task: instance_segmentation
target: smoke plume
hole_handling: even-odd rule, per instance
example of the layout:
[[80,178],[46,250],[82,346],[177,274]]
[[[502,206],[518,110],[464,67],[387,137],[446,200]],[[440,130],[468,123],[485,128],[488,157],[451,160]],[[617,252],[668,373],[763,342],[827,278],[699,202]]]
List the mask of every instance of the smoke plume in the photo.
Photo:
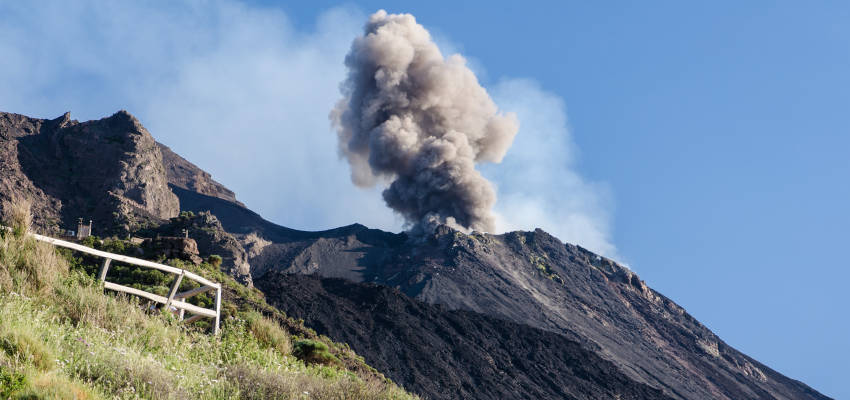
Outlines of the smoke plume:
[[388,14],[382,9],[370,17],[363,35],[355,39],[345,60],[349,73],[341,88],[344,97],[331,113],[332,122],[338,133],[340,152],[350,163],[352,181],[359,186],[371,186],[379,182],[390,182],[382,194],[385,202],[414,226],[422,227],[442,223],[459,228],[489,231],[495,229],[491,210],[496,200],[495,188],[475,168],[476,163],[501,161],[519,129],[515,115],[501,113],[459,54],[444,57],[426,29],[409,14]]

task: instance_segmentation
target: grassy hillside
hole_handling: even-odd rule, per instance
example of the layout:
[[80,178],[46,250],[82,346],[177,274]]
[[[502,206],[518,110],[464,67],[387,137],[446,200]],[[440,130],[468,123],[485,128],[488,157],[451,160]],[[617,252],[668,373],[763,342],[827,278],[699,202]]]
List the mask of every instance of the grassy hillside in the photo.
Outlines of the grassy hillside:
[[344,345],[334,343],[273,310],[255,292],[210,269],[197,268],[223,284],[226,290],[222,333],[217,338],[207,334],[202,326],[182,327],[170,313],[149,314],[147,305],[134,298],[104,293],[101,285],[86,272],[88,264],[78,258],[68,262],[68,256],[23,234],[29,216],[24,211],[12,216],[15,232],[0,231],[0,399],[29,399],[48,398],[71,399],[125,398],[186,399],[407,399],[414,398],[367,366]]

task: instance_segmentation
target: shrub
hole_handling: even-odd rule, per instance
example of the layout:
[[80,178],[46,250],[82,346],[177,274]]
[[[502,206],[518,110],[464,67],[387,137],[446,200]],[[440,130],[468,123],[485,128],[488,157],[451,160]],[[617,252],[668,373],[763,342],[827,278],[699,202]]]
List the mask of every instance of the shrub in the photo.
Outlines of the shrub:
[[92,278],[81,273],[73,273],[66,280],[66,284],[57,289],[56,303],[63,311],[64,317],[76,326],[87,324],[112,329],[120,328],[120,322],[112,321],[111,314],[108,310],[109,304],[109,299],[103,295],[102,291]]
[[339,360],[329,352],[328,347],[325,343],[310,339],[303,339],[297,341],[294,345],[294,349],[292,353],[295,357],[303,361],[308,364],[322,364],[327,365],[334,364],[338,364]]
[[31,204],[29,200],[21,199],[16,199],[13,201],[3,201],[2,207],[3,211],[3,222],[12,228],[15,236],[19,238],[29,231],[32,225]]
[[73,374],[82,380],[95,382],[107,392],[112,393],[130,392],[142,398],[161,399],[184,399],[192,397],[178,386],[177,377],[158,364],[145,359],[108,352],[98,352],[88,356],[90,362],[83,364],[75,364]]
[[210,255],[207,261],[210,265],[217,269],[219,268],[222,263],[222,257],[218,255]]
[[126,254],[126,247],[125,242],[119,239],[113,239],[108,239],[104,240],[101,246],[101,250],[112,253],[119,254]]
[[16,394],[15,398],[20,399],[41,399],[70,400],[83,400],[99,398],[83,386],[63,376],[51,373],[37,375],[30,385]]
[[13,235],[3,235],[0,239],[0,289],[31,295],[49,293],[60,279],[68,270],[68,263],[54,251],[53,246],[37,241],[33,238]]
[[358,380],[349,375],[344,375],[329,379],[323,379],[313,375],[269,372],[247,364],[231,366],[225,372],[225,378],[239,387],[239,397],[246,400],[287,399],[306,398],[324,400],[340,399],[377,400],[410,398],[399,389],[395,389],[383,382],[366,382]]
[[[11,275],[11,271],[3,265],[2,256],[2,250],[0,250],[0,290],[5,292],[14,290],[14,281]],[[0,244],[5,244],[5,237],[0,230]]]
[[101,242],[101,240],[96,236],[92,235],[86,237],[82,239],[80,243],[85,246],[92,248],[98,248]]
[[54,365],[54,356],[44,343],[34,338],[32,334],[20,329],[4,332],[0,337],[0,348],[7,354],[12,357],[33,365],[38,369],[44,371],[52,369]]
[[55,301],[57,305],[62,311],[62,315],[75,326],[88,326],[100,328],[110,331],[130,330],[134,332],[134,338],[147,349],[157,349],[175,341],[180,331],[169,330],[162,323],[162,319],[156,320],[149,318],[138,304],[136,300],[125,295],[113,296],[105,296],[100,285],[92,278],[76,271],[67,278],[65,285],[60,286],[57,290]]
[[257,340],[262,346],[274,349],[283,355],[287,355],[291,353],[292,347],[289,334],[282,329],[277,323],[267,318],[256,312],[247,313],[246,319],[248,326],[248,330]]
[[0,399],[8,399],[15,393],[24,389],[28,386],[28,383],[25,375],[11,370],[10,368],[0,365]]

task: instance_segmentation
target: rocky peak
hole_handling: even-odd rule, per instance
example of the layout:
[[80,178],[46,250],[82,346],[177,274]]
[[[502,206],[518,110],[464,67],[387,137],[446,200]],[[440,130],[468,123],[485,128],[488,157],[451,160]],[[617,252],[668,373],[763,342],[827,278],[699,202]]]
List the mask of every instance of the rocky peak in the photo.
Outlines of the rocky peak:
[[53,232],[75,226],[77,218],[94,220],[94,231],[99,234],[116,233],[123,235],[147,223],[154,223],[177,215],[179,211],[178,199],[169,189],[160,151],[150,134],[135,117],[125,111],[120,111],[107,118],[80,123],[70,119],[70,112],[52,120],[30,118],[14,114],[0,113],[0,190],[0,198],[11,200],[11,194],[29,199],[34,205],[35,221],[44,231]]
[[79,122],[75,120],[71,120],[71,112],[66,112],[61,116],[54,119],[49,122],[56,125],[54,126],[58,128],[63,128]]

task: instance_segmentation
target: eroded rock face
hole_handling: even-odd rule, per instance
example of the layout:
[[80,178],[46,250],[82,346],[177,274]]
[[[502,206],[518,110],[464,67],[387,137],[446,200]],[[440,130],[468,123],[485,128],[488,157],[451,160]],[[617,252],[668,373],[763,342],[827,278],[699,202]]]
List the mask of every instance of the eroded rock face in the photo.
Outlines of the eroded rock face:
[[[49,227],[58,230],[62,220],[63,202],[55,196],[50,195],[46,190],[50,188],[43,188],[27,176],[20,162],[21,158],[33,157],[32,152],[25,146],[19,146],[21,140],[38,135],[44,130],[49,131],[60,129],[71,122],[69,113],[54,120],[47,120],[31,118],[18,114],[0,113],[0,200],[17,201],[23,199],[31,202],[35,225],[45,228]],[[75,225],[67,225],[67,229],[73,229]]]
[[68,113],[54,120],[35,119],[14,114],[0,113],[0,189],[0,198],[12,200],[12,196],[25,197],[33,203],[36,224],[47,232],[54,232],[60,227],[68,229],[76,226],[77,217],[94,221],[94,232],[98,234],[126,234],[146,224],[155,223],[177,215],[179,211],[179,200],[170,190],[160,151],[149,132],[131,115],[125,111],[120,111],[107,118],[81,123],[71,119]]

